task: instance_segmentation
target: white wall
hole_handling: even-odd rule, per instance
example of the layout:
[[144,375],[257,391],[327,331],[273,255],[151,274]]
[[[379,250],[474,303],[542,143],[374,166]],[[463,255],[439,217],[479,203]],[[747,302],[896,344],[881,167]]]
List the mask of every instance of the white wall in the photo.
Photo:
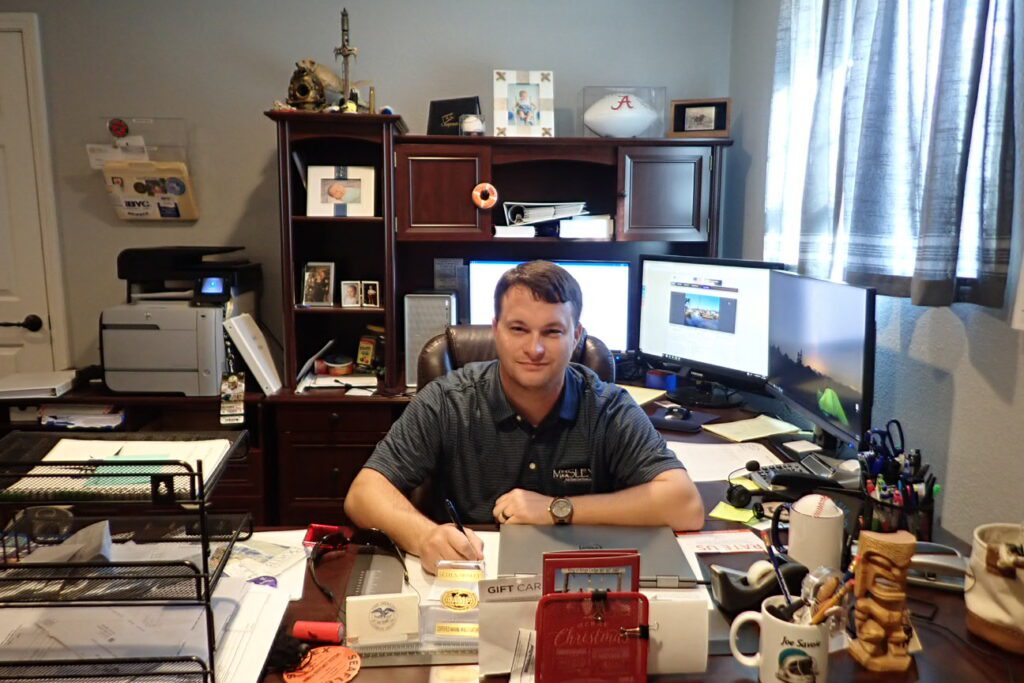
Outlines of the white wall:
[[[578,93],[584,85],[645,84],[667,86],[669,98],[725,96],[728,92],[731,2],[650,0],[636,3],[602,0],[583,2],[438,0],[430,2],[368,0],[281,2],[228,0],[61,2],[55,0],[1,0],[0,11],[29,11],[39,13],[69,305],[73,361],[79,366],[99,361],[97,323],[100,310],[123,300],[124,290],[114,271],[117,253],[125,247],[179,244],[244,244],[249,258],[263,263],[266,288],[262,315],[274,332],[280,332],[281,302],[275,125],[263,115],[275,99],[284,99],[295,61],[307,57],[333,65],[332,49],[339,43],[339,11],[344,4],[350,12],[352,44],[361,50],[352,76],[375,82],[379,105],[392,104],[416,133],[424,132],[428,100],[478,94],[485,112],[491,110],[491,73],[494,68],[548,68],[555,73],[556,134],[572,134]],[[106,197],[100,174],[89,169],[83,145],[104,140],[103,119],[110,116],[185,117],[191,137],[191,167],[197,183],[201,217],[194,225],[152,225],[117,221]]]
[[[913,306],[907,300],[879,296],[876,315],[877,331],[874,418],[876,427],[892,417],[900,418],[910,447],[920,448],[945,488],[939,499],[939,523],[962,539],[969,539],[974,527],[985,522],[1024,520],[1024,388],[1024,335],[1008,327],[1005,312],[966,304],[937,309]],[[736,145],[730,150],[726,215],[728,234],[744,236],[741,247],[729,253],[759,259],[763,253],[765,157],[778,6],[778,0],[736,0],[733,16],[731,54],[731,90],[735,105],[742,100],[746,120],[734,126]],[[1017,207],[1022,206],[1024,175],[1018,170]],[[1014,211],[1017,235],[1023,237],[1022,210]],[[762,111],[764,116],[750,116],[749,110]],[[1018,157],[1018,169],[1024,168],[1024,162]],[[1020,140],[1024,126],[1018,126]]]

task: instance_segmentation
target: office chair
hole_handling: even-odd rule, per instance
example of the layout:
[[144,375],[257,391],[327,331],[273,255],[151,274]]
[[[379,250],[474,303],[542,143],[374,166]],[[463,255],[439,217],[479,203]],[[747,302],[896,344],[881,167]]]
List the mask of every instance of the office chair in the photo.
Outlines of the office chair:
[[[418,358],[418,391],[431,381],[471,362],[492,360],[497,358],[496,348],[491,325],[457,325],[447,327],[445,332],[430,339],[424,346]],[[596,337],[588,336],[585,330],[573,352],[571,361],[593,369],[602,381],[615,382],[615,364],[611,353],[604,343]]]

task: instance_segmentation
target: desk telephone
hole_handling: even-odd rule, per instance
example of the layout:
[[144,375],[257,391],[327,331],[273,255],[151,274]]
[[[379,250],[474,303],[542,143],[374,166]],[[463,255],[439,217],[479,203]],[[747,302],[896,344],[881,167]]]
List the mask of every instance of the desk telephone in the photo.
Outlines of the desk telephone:
[[767,490],[774,486],[805,488],[812,485],[840,486],[849,489],[859,489],[860,481],[860,470],[858,461],[845,461],[813,454],[809,454],[800,461],[764,466],[751,474],[750,478],[762,488]]

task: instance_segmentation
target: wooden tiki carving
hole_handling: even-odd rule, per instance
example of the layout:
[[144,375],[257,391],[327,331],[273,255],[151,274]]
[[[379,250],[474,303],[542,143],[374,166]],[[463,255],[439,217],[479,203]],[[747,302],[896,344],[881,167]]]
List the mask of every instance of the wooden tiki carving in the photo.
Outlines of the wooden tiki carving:
[[850,645],[850,654],[863,666],[872,671],[891,672],[908,670],[912,660],[908,648],[913,633],[906,604],[906,585],[907,575],[916,544],[916,538],[906,530],[893,533],[861,532],[859,539],[859,559],[855,572],[855,619],[857,638]]

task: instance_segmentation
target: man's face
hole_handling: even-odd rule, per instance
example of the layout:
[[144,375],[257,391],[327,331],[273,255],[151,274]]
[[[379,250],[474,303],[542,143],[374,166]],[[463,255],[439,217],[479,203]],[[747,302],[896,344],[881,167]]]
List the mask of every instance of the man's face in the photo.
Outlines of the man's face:
[[506,292],[502,301],[501,315],[492,323],[503,380],[524,389],[552,389],[560,386],[572,353],[582,329],[573,323],[573,306],[569,303],[552,304],[536,299],[531,291],[523,286],[513,286]]

